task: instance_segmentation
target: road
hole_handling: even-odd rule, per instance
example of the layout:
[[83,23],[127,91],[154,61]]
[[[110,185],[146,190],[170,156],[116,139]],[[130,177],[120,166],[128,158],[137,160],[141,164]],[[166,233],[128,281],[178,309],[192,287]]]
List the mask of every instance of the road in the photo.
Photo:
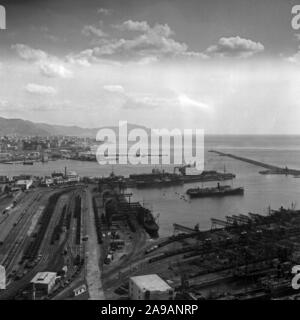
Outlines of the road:
[[101,271],[99,266],[100,256],[100,247],[98,243],[97,238],[96,227],[94,221],[94,214],[93,210],[92,197],[89,189],[85,189],[88,191],[86,192],[87,210],[89,212],[83,213],[88,215],[87,224],[87,229],[89,238],[86,244],[86,256],[85,260],[86,266],[86,278],[90,299],[91,300],[105,300],[102,284],[102,278]]

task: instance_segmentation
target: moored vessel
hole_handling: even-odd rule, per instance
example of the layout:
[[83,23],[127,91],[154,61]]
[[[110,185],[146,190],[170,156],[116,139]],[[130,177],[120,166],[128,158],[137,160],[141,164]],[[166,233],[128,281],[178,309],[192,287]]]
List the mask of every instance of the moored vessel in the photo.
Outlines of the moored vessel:
[[188,189],[186,193],[192,198],[211,197],[221,197],[233,195],[243,195],[244,193],[244,189],[243,187],[231,188],[233,187],[226,185],[221,187],[219,183],[218,183],[217,187],[207,188],[209,187],[203,188],[194,188]]

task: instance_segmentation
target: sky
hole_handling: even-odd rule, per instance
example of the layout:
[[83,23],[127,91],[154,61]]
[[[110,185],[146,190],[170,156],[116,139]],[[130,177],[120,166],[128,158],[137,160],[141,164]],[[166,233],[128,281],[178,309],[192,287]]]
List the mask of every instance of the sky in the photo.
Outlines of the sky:
[[0,116],[63,125],[76,125],[89,128],[117,124],[120,120],[155,128],[203,129],[210,134],[300,134],[300,32],[293,30],[291,9],[298,1],[282,0],[154,0],[150,1],[140,0],[0,0],[0,4],[6,7],[7,30],[0,30]]

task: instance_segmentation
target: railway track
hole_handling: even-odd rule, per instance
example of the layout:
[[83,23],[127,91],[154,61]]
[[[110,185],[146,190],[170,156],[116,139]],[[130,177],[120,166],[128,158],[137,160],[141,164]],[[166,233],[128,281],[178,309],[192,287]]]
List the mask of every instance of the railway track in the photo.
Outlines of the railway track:
[[7,270],[7,274],[9,274],[11,262],[15,259],[17,254],[24,244],[26,240],[26,234],[27,230],[32,218],[36,211],[37,207],[37,202],[40,201],[43,194],[40,190],[33,197],[28,199],[24,205],[25,208],[21,210],[23,211],[18,219],[15,223],[7,237],[5,238],[4,243],[0,250],[1,253],[3,253],[3,258],[1,264],[5,266]]
[[[42,241],[39,251],[40,259],[35,266],[26,273],[20,280],[12,282],[8,286],[6,290],[0,293],[0,299],[11,299],[15,297],[19,291],[23,289],[31,280],[36,273],[42,271],[48,267],[49,263],[53,258],[56,254],[58,250],[56,246],[51,245],[51,237],[55,224],[59,218],[60,209],[63,207],[63,203],[59,202],[55,208],[55,212],[50,221],[51,225],[47,229]],[[21,228],[23,234],[25,237],[28,227],[27,229],[23,224],[23,228]],[[67,190],[65,194],[72,191],[74,188]],[[14,252],[16,249],[11,247],[11,251],[13,248]],[[55,192],[52,190],[51,195]],[[15,256],[12,252],[11,255],[15,257]],[[49,191],[48,192],[48,196],[50,196]],[[21,244],[19,242],[19,247]]]

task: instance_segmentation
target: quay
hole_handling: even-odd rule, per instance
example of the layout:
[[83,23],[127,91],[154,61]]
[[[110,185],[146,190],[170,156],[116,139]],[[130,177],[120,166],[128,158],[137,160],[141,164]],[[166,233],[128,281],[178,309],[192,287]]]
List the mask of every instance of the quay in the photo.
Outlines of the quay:
[[175,223],[173,225],[174,230],[174,234],[177,230],[178,231],[185,233],[192,234],[196,232],[197,231],[199,231],[199,226],[197,225],[193,228],[188,227]]

